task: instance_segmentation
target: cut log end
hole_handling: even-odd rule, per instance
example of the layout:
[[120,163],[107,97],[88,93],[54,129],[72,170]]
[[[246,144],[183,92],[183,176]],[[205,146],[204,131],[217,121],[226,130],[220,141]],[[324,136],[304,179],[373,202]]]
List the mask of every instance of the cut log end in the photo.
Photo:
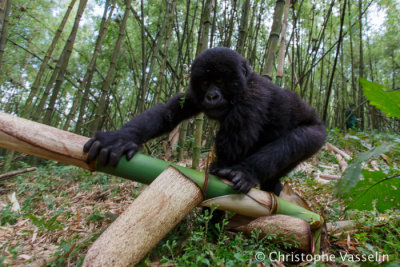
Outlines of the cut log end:
[[297,218],[289,216],[283,215],[275,215],[273,216],[268,216],[260,217],[244,225],[234,228],[233,230],[242,232],[246,235],[250,236],[252,231],[256,229],[261,229],[261,236],[268,235],[272,233],[281,235],[289,241],[292,240],[296,242],[292,242],[298,244],[298,247],[292,247],[302,251],[314,253],[314,249],[313,238],[309,223],[304,220]]
[[200,187],[173,167],[169,167],[161,174],[135,200],[108,228],[94,243],[87,253],[83,266],[132,266],[136,264],[175,226],[195,207],[204,199]]

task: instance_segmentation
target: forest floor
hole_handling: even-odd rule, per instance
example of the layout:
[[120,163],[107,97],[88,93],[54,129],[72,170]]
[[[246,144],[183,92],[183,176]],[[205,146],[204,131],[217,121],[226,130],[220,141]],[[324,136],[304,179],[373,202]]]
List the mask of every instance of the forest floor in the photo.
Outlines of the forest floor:
[[[50,162],[33,172],[8,179],[0,184],[0,266],[80,266],[88,248],[116,217],[138,196],[145,186],[138,183],[99,173],[93,173],[73,167]],[[363,256],[375,255],[370,263],[378,264],[389,257],[389,263],[400,263],[400,211],[395,209],[379,212],[374,209],[367,211],[347,210],[345,201],[338,199],[335,195],[335,178],[341,178],[345,165],[352,161],[344,158],[344,154],[351,157],[364,146],[375,143],[376,135],[356,134],[352,137],[343,133],[330,133],[329,140],[340,152],[326,146],[314,157],[298,166],[285,180],[297,193],[305,199],[313,210],[322,214],[327,222],[352,220],[360,226],[343,233],[328,233],[329,244],[324,253],[335,255],[335,260],[316,262],[321,265],[338,266],[356,265],[363,261]],[[262,261],[255,259],[255,251],[267,253],[275,250],[290,256],[293,250],[290,240],[280,240],[275,234],[260,239],[255,232],[249,239],[240,234],[224,230],[225,221],[215,227],[210,225],[210,217],[199,209],[195,209],[149,253],[142,262],[143,266],[153,265],[180,266],[184,265],[225,266],[269,266],[271,262],[268,256]],[[376,159],[368,161],[364,167],[369,169],[380,168],[386,164],[398,164],[400,159],[386,157],[385,160]],[[288,261],[274,262],[275,266],[285,266]],[[301,265],[313,265],[312,261],[296,262]],[[20,168],[29,166],[20,161]],[[334,180],[325,180],[320,177],[329,177]]]

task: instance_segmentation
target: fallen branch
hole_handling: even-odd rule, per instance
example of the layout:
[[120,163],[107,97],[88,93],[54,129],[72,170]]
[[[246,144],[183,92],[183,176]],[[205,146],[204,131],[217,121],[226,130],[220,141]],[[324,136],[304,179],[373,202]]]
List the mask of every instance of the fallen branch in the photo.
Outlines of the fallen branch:
[[350,160],[351,158],[351,156],[350,156],[345,152],[341,150],[335,146],[329,143],[326,143],[326,147],[328,151],[334,152],[339,154],[345,158],[346,160]]
[[346,161],[344,159],[341,154],[335,154],[335,155],[337,159],[342,173],[344,173],[348,167],[348,165]]
[[337,180],[341,179],[341,176],[336,175],[322,174],[317,175],[320,176],[318,177],[326,180]]
[[0,175],[0,181],[3,181],[8,179],[14,176],[28,172],[35,171],[38,169],[35,167],[31,167],[26,169],[14,171],[3,174]]

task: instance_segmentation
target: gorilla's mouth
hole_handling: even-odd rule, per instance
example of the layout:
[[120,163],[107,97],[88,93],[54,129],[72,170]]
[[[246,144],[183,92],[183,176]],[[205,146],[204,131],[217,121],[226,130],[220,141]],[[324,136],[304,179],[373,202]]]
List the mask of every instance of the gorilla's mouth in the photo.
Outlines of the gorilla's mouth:
[[218,106],[220,107],[209,108],[205,110],[205,114],[209,117],[213,119],[220,119],[224,117],[225,117],[228,112],[228,109],[225,107]]

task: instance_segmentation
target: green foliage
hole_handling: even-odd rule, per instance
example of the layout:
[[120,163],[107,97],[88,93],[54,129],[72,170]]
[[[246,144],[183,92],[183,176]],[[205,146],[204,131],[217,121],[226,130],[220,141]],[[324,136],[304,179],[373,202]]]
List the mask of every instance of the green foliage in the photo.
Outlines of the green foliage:
[[11,210],[12,204],[8,204],[6,207],[1,209],[0,212],[0,225],[10,224],[11,225],[15,224],[20,215],[21,214],[16,213]]
[[345,196],[350,200],[348,207],[350,209],[369,210],[373,210],[374,206],[378,211],[382,211],[393,208],[400,208],[400,172],[388,177],[388,175],[381,171],[374,171],[362,170],[362,175],[364,179],[358,183],[356,187]]
[[386,152],[390,151],[391,148],[398,150],[400,142],[396,139],[394,142],[386,143],[368,151],[360,153],[352,162],[347,169],[345,175],[338,183],[336,187],[336,193],[345,199],[349,209],[370,210],[376,209],[382,211],[393,208],[400,208],[400,170],[396,168],[392,165],[386,166],[378,171],[370,171],[362,167],[364,163],[372,158],[375,158]]
[[362,168],[361,164],[366,161],[373,157],[376,157],[388,151],[394,144],[388,143],[375,148],[369,151],[364,152],[359,154],[352,162],[347,169],[345,174],[343,178],[338,182],[337,186],[337,190],[338,194],[342,194],[348,192],[352,188],[356,186],[359,181],[361,177],[361,168]]
[[360,80],[364,94],[368,99],[370,104],[378,108],[389,117],[393,117],[400,118],[400,91],[390,91],[384,86],[374,82],[369,81],[361,77]]

